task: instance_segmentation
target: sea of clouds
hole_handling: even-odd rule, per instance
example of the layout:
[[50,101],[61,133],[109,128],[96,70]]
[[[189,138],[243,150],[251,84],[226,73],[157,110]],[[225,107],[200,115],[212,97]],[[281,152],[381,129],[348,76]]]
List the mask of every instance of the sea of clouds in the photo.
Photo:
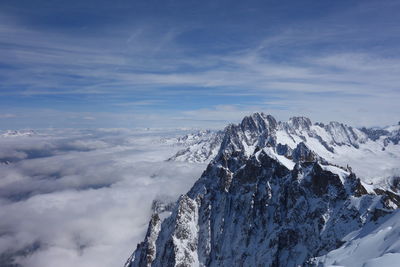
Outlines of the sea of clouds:
[[165,161],[178,150],[182,148],[174,144],[174,138],[185,133],[177,130],[171,131],[112,129],[80,130],[69,129],[58,130],[41,130],[30,136],[0,136],[0,261],[3,266],[27,266],[31,267],[54,266],[86,266],[122,266],[137,245],[144,237],[151,211],[152,201],[157,198],[177,198],[189,189],[205,168],[205,164]]

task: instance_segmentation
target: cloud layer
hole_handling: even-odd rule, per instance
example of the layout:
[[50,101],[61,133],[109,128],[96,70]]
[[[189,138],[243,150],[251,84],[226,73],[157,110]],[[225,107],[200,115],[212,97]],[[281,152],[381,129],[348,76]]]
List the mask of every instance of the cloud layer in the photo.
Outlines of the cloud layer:
[[[151,132],[135,132],[123,130],[109,130],[75,131],[70,130],[62,133],[52,131],[46,134],[32,137],[0,137],[1,146],[7,148],[0,157],[3,162],[0,166],[1,173],[0,180],[0,257],[3,262],[10,263],[14,261],[24,266],[117,266],[122,264],[143,237],[146,229],[152,200],[156,198],[172,197],[176,199],[179,194],[188,190],[205,166],[201,164],[192,164],[168,162],[163,161],[173,154],[178,147],[172,147],[160,139],[161,133]],[[171,132],[166,135],[172,136],[176,134]],[[11,159],[7,154],[14,155]]]

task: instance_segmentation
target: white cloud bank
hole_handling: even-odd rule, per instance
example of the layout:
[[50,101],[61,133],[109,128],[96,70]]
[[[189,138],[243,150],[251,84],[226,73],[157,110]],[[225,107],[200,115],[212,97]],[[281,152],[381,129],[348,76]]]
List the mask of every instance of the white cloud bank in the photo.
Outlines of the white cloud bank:
[[32,137],[0,137],[1,152],[0,157],[0,203],[0,260],[5,264],[15,261],[23,266],[41,267],[46,266],[121,266],[135,247],[143,238],[147,226],[152,200],[157,197],[168,196],[175,198],[186,191],[200,175],[204,168],[204,164],[196,164],[169,162],[163,161],[179,149],[159,140],[162,133],[172,136],[178,133],[137,132],[122,130],[95,130],[91,131],[65,130]]

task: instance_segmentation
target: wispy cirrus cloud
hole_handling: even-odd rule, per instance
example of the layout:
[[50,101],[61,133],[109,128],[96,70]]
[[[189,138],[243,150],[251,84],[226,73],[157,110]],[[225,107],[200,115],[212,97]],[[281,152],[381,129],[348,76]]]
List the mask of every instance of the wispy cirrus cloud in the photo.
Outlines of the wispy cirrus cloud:
[[[206,109],[216,109],[222,105],[245,105],[271,111],[283,116],[282,110],[302,111],[307,110],[314,114],[319,114],[319,102],[335,105],[351,112],[362,109],[367,103],[370,107],[368,124],[382,123],[374,114],[386,113],[385,124],[399,116],[391,103],[399,100],[399,70],[400,59],[397,55],[397,27],[389,27],[395,22],[393,17],[373,18],[379,12],[390,14],[396,5],[393,1],[379,5],[367,2],[347,6],[329,7],[325,16],[311,14],[308,19],[302,17],[276,24],[277,28],[254,29],[250,31],[242,26],[262,19],[257,17],[241,24],[236,24],[233,32],[231,24],[222,23],[215,27],[203,21],[195,20],[183,25],[178,17],[164,17],[147,19],[145,15],[138,20],[129,20],[125,23],[88,30],[84,27],[77,28],[75,32],[63,31],[27,24],[17,15],[0,15],[2,23],[0,30],[0,52],[2,68],[0,94],[9,99],[2,102],[8,110],[37,109],[38,106],[67,113],[73,111],[92,112],[129,113],[137,116],[151,113],[156,116],[161,113],[176,117],[177,112]],[[360,96],[358,101],[348,102],[349,96]],[[234,38],[236,46],[223,40]],[[331,119],[336,113],[329,112],[326,119]],[[291,7],[284,6],[282,16]],[[349,118],[349,122],[358,122],[357,118]],[[265,105],[278,98],[274,105]],[[293,99],[297,101],[293,110]],[[241,33],[243,38],[237,39]]]

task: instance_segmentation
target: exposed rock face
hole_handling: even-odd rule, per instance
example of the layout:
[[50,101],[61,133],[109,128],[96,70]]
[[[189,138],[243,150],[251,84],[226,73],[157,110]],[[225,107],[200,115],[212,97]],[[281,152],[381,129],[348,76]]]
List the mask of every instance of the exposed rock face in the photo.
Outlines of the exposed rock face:
[[376,129],[363,127],[363,128],[359,129],[363,132],[372,140],[374,141],[378,140],[381,136],[384,136],[389,135],[389,131],[382,129]]
[[395,126],[387,127],[385,129],[373,128],[366,128],[364,127],[360,129],[363,132],[372,140],[377,141],[375,140],[383,139],[384,145],[387,146],[391,143],[395,144],[395,145],[399,144],[400,140],[400,129],[399,125]]
[[[336,166],[330,165],[301,142],[292,150],[277,142],[276,132],[279,124],[273,117],[258,113],[245,118],[239,125],[229,125],[226,129],[218,154],[189,192],[180,197],[170,216],[162,222],[154,215],[150,223],[145,241],[141,242],[125,266],[289,266],[313,265],[313,258],[324,255],[342,245],[342,240],[346,235],[368,223],[379,219],[398,207],[397,195],[389,191],[369,192],[354,174]],[[340,136],[332,141],[338,144],[347,140],[354,144],[363,140],[355,131],[339,125]],[[285,126],[289,131],[308,130],[312,125],[308,118],[292,118]],[[336,124],[325,126],[332,131]]]
[[321,158],[312,151],[302,142],[297,145],[297,146],[293,151],[291,155],[291,158],[296,162],[311,162],[316,161]]
[[276,151],[278,155],[282,155],[288,158],[291,158],[292,156],[293,149],[292,149],[286,144],[284,145],[280,143],[278,143],[276,147]]
[[137,246],[136,250],[128,260],[125,265],[126,267],[143,266],[152,266],[152,262],[154,261],[156,254],[156,241],[158,237],[159,232],[161,228],[161,221],[158,214],[153,214],[151,218],[146,236],[144,242],[142,242]]

